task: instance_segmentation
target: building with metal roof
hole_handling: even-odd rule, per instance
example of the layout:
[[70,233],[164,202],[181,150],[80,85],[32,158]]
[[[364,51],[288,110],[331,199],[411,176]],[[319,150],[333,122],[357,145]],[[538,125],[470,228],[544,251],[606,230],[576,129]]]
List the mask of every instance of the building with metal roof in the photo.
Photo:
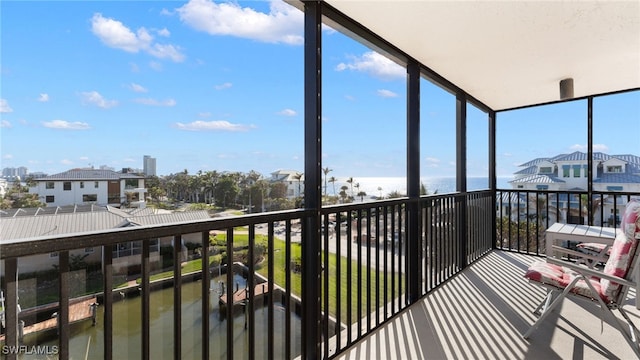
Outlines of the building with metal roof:
[[[209,219],[210,217],[206,210],[173,212],[160,211],[148,208],[143,211],[136,209],[120,209],[109,206],[95,206],[65,207],[63,211],[38,211],[42,209],[57,210],[62,208],[47,208],[21,209],[10,215],[6,211],[0,218],[0,247],[4,241],[20,239],[28,239],[46,236],[63,235],[120,228],[186,222]],[[141,246],[138,242],[120,243],[113,252],[113,262],[116,270],[129,266],[139,264],[139,257]],[[31,257],[22,261],[19,266],[22,273],[46,270],[57,264],[57,253],[49,253]],[[83,257],[87,263],[102,261],[102,248],[87,247],[69,252],[73,255]],[[152,253],[152,262],[160,262],[159,251],[160,246],[171,246],[175,240],[171,237],[155,239],[150,249]],[[197,233],[182,235],[182,247],[186,243],[201,243],[201,235]]]
[[[523,169],[515,173],[515,179],[510,182],[515,189],[532,190],[570,190],[587,191],[588,167],[588,154],[578,151],[569,154],[562,154],[549,158],[538,158],[522,164]],[[640,192],[640,156],[632,155],[610,155],[596,151],[593,155],[593,191],[609,191]]]
[[130,207],[145,208],[145,196],[146,190],[144,182],[144,176],[125,171],[117,172],[112,170],[88,168],[90,169],[74,169],[61,173],[48,176],[42,178],[34,179],[35,185],[29,189],[29,192],[38,194],[40,200],[48,206],[85,205],[90,204],[109,205],[119,207],[125,204]]

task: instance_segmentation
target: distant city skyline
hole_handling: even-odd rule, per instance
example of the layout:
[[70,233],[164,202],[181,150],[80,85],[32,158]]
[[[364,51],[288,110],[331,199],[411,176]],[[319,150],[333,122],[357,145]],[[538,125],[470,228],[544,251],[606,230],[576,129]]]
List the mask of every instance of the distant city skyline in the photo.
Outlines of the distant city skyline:
[[[2,62],[0,70],[2,89],[0,104],[1,168],[22,166],[52,175],[74,168],[104,165],[118,170],[130,167],[144,169],[143,155],[157,159],[156,174],[163,175],[185,171],[257,171],[264,175],[279,169],[304,170],[304,102],[303,13],[282,1],[217,3],[207,0],[193,0],[186,2],[1,2]],[[406,69],[339,32],[325,27],[323,33],[323,71],[322,166],[333,170],[329,177],[400,177],[406,175]],[[547,106],[497,113],[496,173],[508,177],[518,170],[518,165],[533,158],[587,150],[586,99]],[[421,79],[421,177],[456,176],[455,97],[426,80]],[[640,154],[640,145],[630,134],[640,134],[640,90],[594,99],[594,150],[618,154]],[[487,115],[468,105],[468,176],[487,176],[489,164]]]

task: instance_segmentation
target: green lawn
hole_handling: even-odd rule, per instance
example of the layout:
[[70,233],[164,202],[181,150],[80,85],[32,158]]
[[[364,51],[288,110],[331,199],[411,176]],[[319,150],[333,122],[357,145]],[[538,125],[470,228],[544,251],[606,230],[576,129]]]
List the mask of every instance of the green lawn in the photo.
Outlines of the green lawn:
[[[384,284],[382,280],[385,275],[381,272],[377,272],[381,282],[376,283],[376,270],[368,270],[366,266],[359,266],[355,260],[351,260],[351,279],[347,278],[347,268],[349,261],[346,257],[338,257],[334,254],[329,254],[329,262],[328,275],[330,296],[329,301],[329,314],[336,316],[339,303],[343,323],[347,318],[347,312],[349,305],[347,301],[347,293],[351,285],[351,323],[358,320],[357,308],[358,290],[357,283],[358,269],[360,273],[361,284],[360,295],[362,301],[361,315],[367,315],[367,292],[369,288],[371,299],[370,310],[375,311],[376,288],[378,295],[378,306],[384,306]],[[280,287],[285,288],[286,282],[285,241],[275,238],[274,243],[274,282]],[[294,295],[301,296],[301,273],[291,273],[291,290]],[[201,258],[187,262],[182,268],[181,274],[184,274],[201,270]],[[234,248],[248,246],[248,234],[234,234]],[[398,297],[398,293],[404,290],[403,278],[396,274],[394,295]],[[301,244],[291,243],[291,259],[301,257]],[[173,271],[170,270],[152,275],[150,281],[173,277]],[[256,267],[257,272],[263,276],[268,278],[268,262],[264,261]],[[340,302],[337,297],[337,269],[338,259],[341,267],[340,280]],[[391,300],[391,275],[387,280],[387,302]],[[256,235],[256,243],[266,243],[267,237],[263,235]],[[218,234],[217,239],[222,242],[226,240],[226,234]],[[220,255],[210,256],[210,262],[215,260],[219,261]],[[365,248],[363,248],[362,262],[366,262]],[[371,276],[371,285],[367,281],[367,275]],[[324,267],[324,258],[321,263]]]
[[[360,296],[362,300],[361,316],[366,314],[366,307],[367,289],[371,289],[370,293],[371,299],[370,310],[375,311],[376,288],[378,293],[378,306],[384,306],[384,274],[375,270],[370,270],[365,266],[359,266],[355,260],[351,260],[351,279],[347,278],[347,268],[349,261],[346,257],[339,257],[341,270],[340,275],[340,302],[337,298],[337,269],[338,257],[334,254],[330,254],[328,274],[330,296],[329,297],[329,312],[332,316],[337,314],[338,303],[340,304],[342,321],[346,320],[348,307],[347,296],[349,286],[351,286],[351,323],[357,321],[357,300],[358,296],[357,279],[359,269],[361,279]],[[275,238],[274,243],[274,273],[273,277],[276,284],[285,289],[286,282],[285,241]],[[294,295],[301,296],[301,273],[291,273],[291,290]],[[244,234],[234,234],[234,246],[248,245],[248,236]],[[404,290],[403,278],[396,274],[394,295],[398,297],[398,293]],[[301,257],[301,244],[291,243],[291,259]],[[268,262],[263,262],[257,268],[257,272],[268,278]],[[391,287],[391,275],[387,280],[387,301],[390,301]],[[256,242],[266,240],[265,235],[256,235]],[[364,247],[362,261],[367,261]],[[380,278],[380,282],[376,283],[376,272]],[[368,273],[372,284],[367,283]],[[224,240],[218,235],[220,240]]]

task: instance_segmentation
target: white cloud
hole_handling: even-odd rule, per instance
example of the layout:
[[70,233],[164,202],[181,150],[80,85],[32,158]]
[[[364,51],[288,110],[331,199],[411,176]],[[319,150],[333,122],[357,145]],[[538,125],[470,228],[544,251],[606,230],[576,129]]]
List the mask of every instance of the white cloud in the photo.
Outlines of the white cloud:
[[609,147],[604,144],[593,144],[593,151],[596,152],[605,152],[605,153],[609,151]]
[[130,63],[130,68],[131,72],[138,73],[140,70],[138,65],[134,63]]
[[[602,152],[607,153],[609,150],[608,146],[604,144],[593,144],[593,151],[596,152]],[[588,151],[588,149],[587,145],[574,144],[569,148],[573,151],[577,151],[586,152]]]
[[145,93],[149,91],[144,87],[141,85],[135,83],[131,83],[128,87],[130,89],[135,92],[140,93]]
[[297,114],[298,113],[294,110],[290,109],[286,108],[288,109],[284,109],[281,111],[277,113],[280,115],[292,117],[290,116],[296,116]]
[[206,118],[211,117],[212,114],[209,112],[202,112],[198,113],[198,116],[202,118]]
[[350,101],[354,101],[357,99],[354,96],[350,95],[345,95],[345,99],[349,100]]
[[157,30],[157,34],[164,37],[169,37],[170,35],[170,31],[168,29],[164,28],[163,29]]
[[378,89],[377,92],[378,96],[385,98],[390,98],[397,97],[398,95],[398,94],[392,91],[385,89]]
[[70,122],[63,120],[53,120],[49,122],[42,122],[43,126],[49,128],[55,129],[72,130],[83,130],[90,129],[89,123],[77,122]]
[[7,100],[5,99],[0,99],[0,113],[8,113],[13,112],[13,110],[9,105]]
[[184,59],[184,55],[181,54],[179,48],[173,45],[155,44],[147,50],[148,53],[158,58],[168,58],[175,62],[182,62]]
[[124,161],[122,162],[131,163],[136,162],[136,160],[132,158],[126,158],[122,160]]
[[13,155],[11,154],[3,154],[2,158],[8,160],[13,159]]
[[391,60],[378,53],[372,51],[365,53],[360,57],[354,56],[349,56],[350,61],[346,63],[341,63],[336,66],[337,71],[351,70],[354,71],[363,72],[382,79],[387,80],[397,79],[406,77],[406,72],[405,68],[397,64]]
[[119,103],[114,100],[107,100],[100,94],[96,91],[91,91],[89,92],[83,92],[81,93],[84,103],[92,104],[102,108],[107,109],[115,106]]
[[64,159],[60,161],[61,164],[66,165],[70,165],[74,164],[74,162],[70,160],[66,159]]
[[253,126],[244,125],[240,124],[234,124],[224,120],[218,121],[202,121],[198,120],[187,124],[178,122],[175,125],[178,129],[192,131],[228,131],[233,132],[242,131],[246,131],[253,127]]
[[221,90],[231,88],[233,86],[232,83],[228,82],[225,82],[225,83],[213,86],[217,90]]
[[160,12],[161,15],[167,16],[171,16],[174,14],[171,11],[165,8],[163,8]]
[[271,1],[269,13],[260,12],[248,7],[243,7],[233,2],[217,3],[210,0],[192,0],[176,10],[183,22],[197,30],[203,31],[213,35],[229,35],[269,43],[282,43],[294,45],[300,45],[304,44],[303,31],[304,19],[301,11],[280,1]]
[[48,102],[50,100],[49,95],[45,93],[41,93],[38,98],[38,101],[41,102]]
[[440,166],[441,160],[437,158],[431,157],[426,157],[425,159],[426,167],[435,168]]
[[173,99],[168,99],[161,101],[151,98],[137,98],[139,99],[134,99],[134,102],[145,105],[156,106],[164,106],[168,107],[175,106],[177,102]]
[[85,156],[83,156],[79,158],[80,160],[85,161],[89,160],[89,157]]
[[[140,27],[135,33],[121,22],[110,18],[105,18],[99,13],[95,13],[91,20],[92,32],[106,45],[110,47],[123,50],[132,53],[145,52],[155,57],[162,58],[168,58],[175,62],[179,62],[183,61],[185,57],[176,46],[169,44],[162,44],[154,43],[154,38],[145,27]],[[168,34],[168,30],[164,29],[164,34]]]
[[1,120],[0,123],[0,128],[11,128],[12,126],[10,122],[6,120]]

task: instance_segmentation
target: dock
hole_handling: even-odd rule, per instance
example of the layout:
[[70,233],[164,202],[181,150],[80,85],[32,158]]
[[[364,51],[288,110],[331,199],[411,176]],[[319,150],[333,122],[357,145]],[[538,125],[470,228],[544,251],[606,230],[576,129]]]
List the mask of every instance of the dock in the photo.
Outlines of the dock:
[[[245,287],[234,292],[232,300],[232,304],[239,305],[244,303],[248,299],[249,293]],[[261,297],[267,293],[268,293],[268,283],[264,283],[258,284],[254,287],[254,299]],[[221,307],[226,306],[227,304],[227,294],[223,294],[219,299]]]
[[[94,297],[83,301],[72,304],[69,307],[69,324],[74,323],[92,318],[94,313],[92,304],[97,304],[97,299]],[[55,329],[57,328],[57,318],[53,318],[24,327],[23,336],[44,331]],[[5,341],[5,336],[3,333],[0,337],[0,341]]]

